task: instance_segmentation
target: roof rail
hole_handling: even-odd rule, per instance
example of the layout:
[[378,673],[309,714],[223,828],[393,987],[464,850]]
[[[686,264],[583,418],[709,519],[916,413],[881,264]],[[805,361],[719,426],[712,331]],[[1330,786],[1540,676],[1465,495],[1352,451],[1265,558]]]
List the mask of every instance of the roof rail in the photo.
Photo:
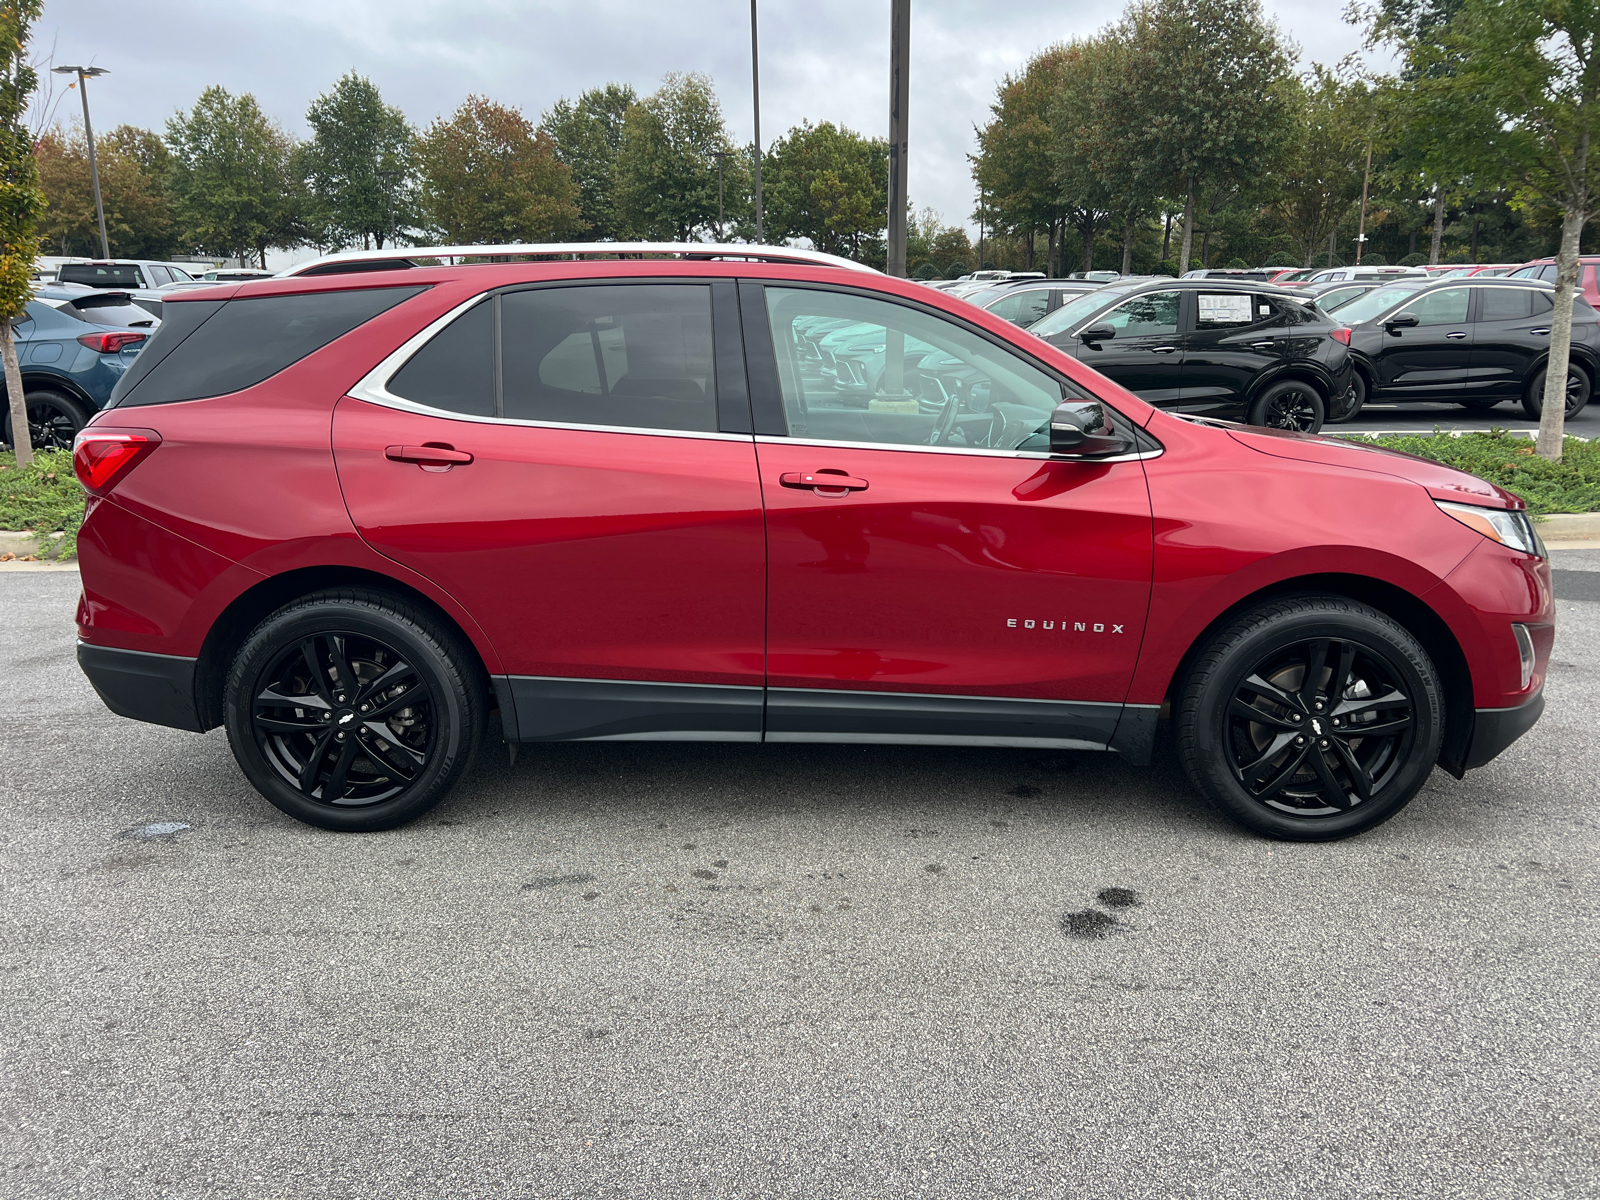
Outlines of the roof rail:
[[877,273],[873,268],[845,258],[806,249],[730,243],[587,242],[486,245],[421,246],[335,253],[279,271],[278,277],[286,277],[403,269],[432,264],[418,260],[576,259],[591,256],[662,256],[711,261],[752,261],[833,267]]

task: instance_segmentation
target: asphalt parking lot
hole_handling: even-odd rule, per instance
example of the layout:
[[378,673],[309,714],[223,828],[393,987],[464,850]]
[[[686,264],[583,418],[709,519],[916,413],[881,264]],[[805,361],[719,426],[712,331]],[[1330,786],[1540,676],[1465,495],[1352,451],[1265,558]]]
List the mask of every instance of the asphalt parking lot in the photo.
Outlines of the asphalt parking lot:
[[122,721],[105,711],[75,667],[71,622],[74,572],[0,573],[0,755],[0,946],[6,1019],[0,1025],[0,1196],[188,1199],[192,1197],[1108,1197],[1591,1197],[1600,1193],[1596,777],[1600,772],[1600,550],[1558,552],[1561,614],[1545,720],[1498,761],[1458,782],[1440,772],[1401,816],[1357,841],[1300,847],[1251,839],[1204,808],[1167,760],[1141,771],[1111,755],[918,748],[592,744],[490,754],[455,798],[416,826],[380,835],[334,835],[293,823],[257,797],[234,767],[221,731],[198,737]]
[[[1323,432],[1332,435],[1371,433],[1386,435],[1431,433],[1438,429],[1446,431],[1488,431],[1496,427],[1527,437],[1537,436],[1538,422],[1527,417],[1520,405],[1507,401],[1486,411],[1471,411],[1457,404],[1445,403],[1369,403],[1347,424],[1326,426]],[[1600,402],[1593,402],[1565,423],[1567,433],[1584,438],[1600,437]]]

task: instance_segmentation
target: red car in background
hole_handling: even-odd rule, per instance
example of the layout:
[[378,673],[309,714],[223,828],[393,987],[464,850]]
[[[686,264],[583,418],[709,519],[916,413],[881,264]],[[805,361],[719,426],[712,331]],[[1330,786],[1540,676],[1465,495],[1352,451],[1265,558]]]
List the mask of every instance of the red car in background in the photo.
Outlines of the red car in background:
[[[1591,306],[1600,308],[1600,256],[1579,256],[1579,293]],[[1510,272],[1508,278],[1532,278],[1554,283],[1557,276],[1557,264],[1555,258],[1542,258],[1524,265]]]
[[1325,840],[1367,829],[1400,811],[1439,764],[1455,775],[1488,762],[1537,720],[1554,624],[1548,561],[1517,497],[1451,468],[1374,448],[1164,413],[1008,322],[930,289],[822,255],[758,246],[586,245],[541,247],[554,260],[503,261],[526,247],[452,247],[339,255],[275,279],[174,295],[161,328],[76,444],[76,470],[91,496],[80,539],[79,662],[108,706],[124,716],[199,732],[223,725],[245,776],[284,813],[335,830],[381,830],[418,817],[449,793],[486,739],[825,742],[1111,750],[1145,764],[1165,722],[1190,780],[1219,809],[1259,834]]

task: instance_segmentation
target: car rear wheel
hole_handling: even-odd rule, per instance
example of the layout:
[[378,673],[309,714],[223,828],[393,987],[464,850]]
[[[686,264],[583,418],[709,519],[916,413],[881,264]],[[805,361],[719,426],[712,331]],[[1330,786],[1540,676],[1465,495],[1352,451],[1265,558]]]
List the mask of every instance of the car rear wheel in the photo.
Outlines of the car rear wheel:
[[458,636],[397,598],[357,588],[313,593],[277,611],[260,624],[237,653],[225,689],[225,722],[236,761],[258,791],[280,810],[310,824],[342,831],[382,830],[404,824],[433,808],[467,771],[483,734],[486,689],[475,657]]
[[1362,832],[1395,815],[1423,787],[1437,758],[1443,734],[1443,709],[1437,673],[1425,650],[1403,627],[1375,609],[1341,596],[1315,594],[1274,600],[1232,621],[1204,650],[1185,683],[1177,719],[1178,750],[1191,783],[1219,810],[1258,834],[1286,840],[1329,840]]
[[[39,390],[25,393],[31,444],[34,450],[72,450],[75,435],[88,423],[89,415],[79,402],[55,392]],[[4,439],[7,446],[14,448],[11,414],[7,405],[4,416]]]
[[1248,424],[1311,434],[1318,432],[1323,424],[1325,411],[1322,398],[1313,385],[1295,379],[1275,384],[1265,390],[1249,408]]
[[[1575,364],[1569,364],[1567,381],[1565,418],[1569,419],[1577,415],[1587,404],[1592,392],[1592,385],[1586,370]],[[1523,395],[1522,405],[1527,416],[1535,421],[1541,417],[1547,373],[1541,370],[1533,377]]]

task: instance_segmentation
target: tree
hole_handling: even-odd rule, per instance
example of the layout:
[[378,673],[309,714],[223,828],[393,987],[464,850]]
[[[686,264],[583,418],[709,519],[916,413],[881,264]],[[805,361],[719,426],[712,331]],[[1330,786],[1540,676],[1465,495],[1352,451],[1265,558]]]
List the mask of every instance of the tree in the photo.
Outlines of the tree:
[[1435,132],[1442,148],[1463,174],[1494,178],[1513,188],[1521,207],[1549,206],[1561,213],[1561,237],[1537,453],[1553,461],[1560,461],[1580,237],[1585,224],[1595,215],[1600,189],[1600,158],[1594,145],[1600,129],[1600,6],[1559,0],[1462,0],[1449,17],[1417,36],[1401,35],[1400,44],[1423,105],[1451,113],[1451,120]]
[[1345,81],[1318,65],[1305,80],[1293,80],[1283,91],[1289,102],[1291,132],[1280,160],[1276,192],[1271,207],[1306,267],[1311,267],[1313,258],[1360,196],[1366,169],[1366,152],[1376,132],[1370,94],[1363,84]]
[[371,243],[380,249],[414,221],[415,201],[413,150],[416,134],[400,109],[385,104],[378,89],[371,81],[352,72],[342,77],[329,92],[312,101],[305,117],[314,134],[301,153],[297,174],[305,180],[329,244],[341,245],[359,240],[364,247]]
[[763,161],[764,213],[767,232],[775,239],[805,237],[817,250],[861,259],[871,243],[882,239],[887,222],[888,158],[886,140],[869,138],[826,121],[814,127],[807,121],[773,142]]
[[630,108],[626,115],[617,159],[615,193],[620,225],[632,236],[663,241],[688,241],[715,224],[717,213],[717,152],[734,153],[710,78],[697,73],[667,75],[658,91]]
[[437,119],[420,140],[417,156],[421,171],[421,201],[424,217],[447,242],[496,244],[549,241],[584,229],[578,204],[580,194],[571,169],[557,159],[554,140],[534,127],[518,110],[470,95],[449,120]]
[[1190,262],[1194,236],[1195,203],[1201,192],[1249,186],[1264,177],[1281,151],[1288,131],[1284,87],[1289,78],[1289,55],[1274,26],[1263,18],[1259,0],[1141,0],[1124,19],[1118,35],[1127,42],[1127,101],[1138,126],[1130,151],[1166,168],[1176,195],[1185,198],[1179,261]]
[[621,149],[623,125],[628,110],[639,100],[632,86],[610,83],[582,93],[575,104],[562,97],[543,115],[539,128],[555,142],[557,158],[571,169],[579,189],[582,214],[589,227],[586,237],[596,240],[616,240],[624,235],[617,210],[614,189],[617,160]]
[[1078,46],[1054,46],[1034,56],[1019,75],[1006,75],[999,84],[989,123],[977,131],[979,151],[969,160],[983,200],[981,217],[999,236],[1019,238],[1025,247],[1027,270],[1034,268],[1036,235],[1043,229],[1047,238],[1047,274],[1059,274],[1058,244],[1068,217],[1057,172],[1059,164],[1054,152],[1050,108],[1061,86],[1067,59],[1081,52]]
[[264,266],[268,248],[298,245],[304,236],[304,214],[294,186],[290,160],[294,145],[289,137],[263,114],[255,98],[248,93],[235,97],[219,85],[206,88],[190,113],[178,113],[167,122],[165,143],[173,156],[169,187],[183,242],[194,251],[247,260],[254,254]]
[[32,24],[39,18],[43,0],[0,0],[0,117],[0,349],[12,428],[12,445],[18,467],[32,462],[32,447],[12,321],[24,313],[32,294],[32,280],[38,248],[37,224],[45,203],[32,153],[32,137],[23,122],[29,100],[37,84],[37,75],[28,59],[28,46]]
[[[126,124],[97,139],[97,160],[110,248],[115,257],[167,259],[176,245],[171,210],[166,181],[171,169],[171,155],[155,134]],[[86,142],[80,130],[55,128],[44,132],[33,147],[42,188],[48,203],[38,231],[45,245],[57,253],[97,256],[100,250]]]

